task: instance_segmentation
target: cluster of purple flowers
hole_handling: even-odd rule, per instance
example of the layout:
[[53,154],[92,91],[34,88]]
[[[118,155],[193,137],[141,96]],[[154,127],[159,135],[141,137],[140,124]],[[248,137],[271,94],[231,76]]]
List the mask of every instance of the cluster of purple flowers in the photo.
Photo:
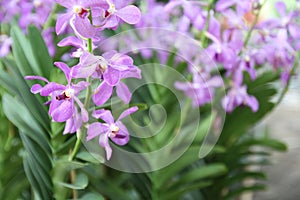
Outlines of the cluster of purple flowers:
[[[265,70],[281,71],[281,79],[284,85],[289,80],[292,67],[296,57],[296,53],[299,49],[300,30],[300,26],[297,22],[300,13],[298,9],[287,10],[285,3],[280,1],[276,2],[275,9],[278,11],[279,17],[274,19],[267,18],[260,12],[264,5],[265,1],[253,0],[249,1],[227,0],[220,0],[213,4],[203,1],[171,0],[167,4],[163,4],[154,0],[146,0],[146,12],[142,16],[141,21],[136,25],[138,28],[151,26],[165,28],[183,33],[193,38],[200,39],[202,43],[203,55],[194,55],[200,51],[196,51],[178,48],[178,53],[185,55],[188,51],[190,59],[189,62],[194,63],[190,60],[207,57],[212,58],[207,62],[203,59],[201,67],[197,66],[190,66],[189,71],[193,77],[192,83],[176,83],[177,88],[193,99],[193,106],[201,106],[214,100],[213,96],[215,89],[223,85],[222,79],[228,91],[222,102],[224,108],[227,112],[231,112],[237,107],[247,105],[255,112],[259,109],[259,104],[256,98],[248,94],[247,87],[244,82],[244,74],[248,73],[252,80],[255,80],[258,74]],[[225,70],[225,77],[211,75],[214,69],[212,63],[217,65],[220,70]],[[146,51],[144,56],[149,56]],[[165,58],[160,60],[164,62]],[[193,95],[196,91],[197,95]]]
[[[203,50],[201,54],[192,47],[184,48],[178,48],[177,54],[182,55],[187,59],[188,67],[188,73],[192,77],[190,82],[176,82],[175,86],[193,100],[193,106],[197,107],[214,101],[214,94],[217,88],[226,85],[227,95],[222,98],[222,105],[227,112],[231,112],[239,106],[249,106],[255,113],[259,108],[259,104],[256,98],[248,94],[244,78],[246,73],[254,81],[258,74],[266,70],[281,71],[281,79],[284,84],[289,80],[297,52],[300,48],[300,26],[296,19],[300,16],[300,9],[288,10],[284,2],[279,1],[274,5],[280,18],[276,19],[265,18],[261,11],[264,5],[264,1],[256,0],[242,1],[236,0],[202,1],[174,0],[164,3],[153,0],[140,1],[143,14],[132,4],[134,0],[55,0],[59,5],[65,8],[63,13],[58,14],[55,28],[45,29],[44,25],[55,5],[54,1],[49,0],[45,1],[14,0],[0,2],[0,8],[7,8],[0,12],[1,22],[9,22],[14,16],[19,16],[19,25],[25,33],[28,24],[33,24],[40,28],[48,45],[50,53],[54,54],[55,49],[52,45],[52,30],[58,35],[71,32],[75,34],[66,37],[59,42],[58,46],[71,46],[77,49],[68,56],[80,59],[79,63],[72,67],[62,62],[55,62],[54,65],[63,71],[67,81],[67,85],[59,84],[37,76],[27,76],[26,79],[44,81],[46,85],[36,84],[32,86],[31,91],[51,98],[46,104],[50,106],[49,114],[55,122],[66,122],[64,133],[74,133],[84,126],[88,127],[87,134],[87,141],[99,136],[99,143],[106,151],[108,160],[111,156],[112,151],[109,142],[109,138],[118,145],[125,145],[129,139],[129,133],[120,120],[132,113],[137,111],[137,107],[130,108],[123,112],[116,121],[109,110],[100,109],[93,112],[91,116],[102,121],[89,124],[90,98],[96,106],[101,106],[111,98],[114,88],[118,97],[126,104],[130,103],[131,95],[130,89],[120,80],[128,78],[141,78],[141,72],[134,64],[132,58],[113,50],[108,51],[99,56],[92,53],[98,42],[103,38],[102,32],[107,29],[116,30],[123,22],[133,25],[137,28],[156,27],[179,32],[197,40],[201,42]],[[137,36],[143,40],[138,44],[131,44],[140,47],[160,41],[148,35],[157,33],[146,33],[141,29],[137,29]],[[12,41],[7,35],[0,35],[0,56],[6,55],[9,51],[9,47]],[[148,58],[154,55],[152,50],[142,48],[139,52],[143,57]],[[165,52],[156,52],[162,64],[166,63],[168,56]],[[79,96],[83,92],[86,96],[84,104]],[[215,73],[216,68],[225,72],[221,75]],[[201,65],[195,67],[195,60],[201,60]],[[176,36],[170,35],[172,42],[176,40]],[[93,84],[97,85],[91,93]],[[159,49],[171,49],[167,46]],[[131,43],[135,40],[128,39]]]
[[[42,31],[42,35],[47,45],[50,54],[52,57],[55,53],[56,47],[55,49],[53,38],[53,34],[54,28],[45,26],[48,19],[55,6],[55,1],[51,0],[12,0],[10,1],[0,1],[0,19],[1,23],[11,23],[16,17],[18,20],[18,24],[24,33],[26,33],[28,25],[35,25],[38,29]],[[7,35],[1,32],[0,39],[0,57],[5,57],[10,51],[10,47],[13,40]]]
[[[51,82],[42,77],[36,76],[25,76],[29,80],[40,80],[47,83],[43,86],[39,84],[34,84],[31,89],[31,93],[38,93],[42,96],[50,97],[50,101],[46,102],[49,106],[49,114],[55,122],[66,122],[64,134],[77,132],[83,125],[88,127],[87,134],[87,141],[99,136],[99,144],[105,148],[107,155],[107,159],[110,159],[112,152],[108,139],[111,138],[117,145],[123,145],[127,143],[129,139],[129,134],[121,119],[137,111],[138,107],[132,107],[124,111],[116,122],[115,122],[110,110],[95,110],[92,115],[95,118],[99,118],[105,123],[99,122],[95,122],[89,125],[89,99],[92,98],[94,105],[101,106],[109,100],[115,87],[118,98],[119,96],[127,105],[131,98],[131,93],[128,87],[121,80],[127,78],[141,78],[141,71],[134,65],[132,57],[113,51],[106,52],[102,56],[93,54],[93,42],[99,41],[99,33],[105,29],[116,29],[120,23],[125,22],[131,24],[137,23],[140,19],[140,12],[138,8],[132,5],[128,5],[130,1],[108,0],[100,0],[96,1],[90,0],[83,1],[77,0],[66,1],[62,0],[57,0],[57,3],[66,8],[66,12],[58,16],[55,29],[57,34],[63,33],[67,27],[71,27],[76,36],[69,36],[63,39],[58,45],[61,46],[72,46],[78,49],[70,55],[73,57],[79,57],[79,63],[71,68],[66,64],[62,62],[55,62],[54,65],[60,69],[64,73],[67,80],[67,85],[63,85],[55,82]],[[79,94],[85,92],[86,98],[83,104],[79,97]],[[99,85],[92,91],[91,84]]]

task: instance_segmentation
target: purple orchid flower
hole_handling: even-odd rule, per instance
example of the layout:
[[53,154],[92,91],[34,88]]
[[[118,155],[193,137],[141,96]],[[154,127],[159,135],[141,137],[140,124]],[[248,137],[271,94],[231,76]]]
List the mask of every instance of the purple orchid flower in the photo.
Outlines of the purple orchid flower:
[[6,35],[0,35],[0,57],[4,57],[10,53],[10,49],[12,44],[12,38]]
[[47,28],[49,29],[45,29],[42,33],[42,35],[48,49],[48,51],[51,57],[55,56],[56,48],[54,44],[54,40],[53,36],[54,28]]
[[[107,82],[102,82],[96,89],[93,94],[92,98],[95,104],[99,106],[104,104],[111,96],[113,91],[113,86],[106,83]],[[127,85],[120,81],[116,86],[116,93],[119,98],[126,104],[127,104],[130,102],[132,95],[132,94]],[[135,71],[129,71],[123,74],[122,73],[121,79],[126,78],[136,78],[141,79],[141,72],[139,68],[135,68]]]
[[100,78],[100,79],[105,81],[109,85],[113,86],[117,85],[124,74],[131,71],[137,71],[136,67],[133,64],[132,58],[126,55],[118,53],[115,51],[110,51],[105,53],[101,56],[96,56],[87,52],[86,52],[81,56],[79,64],[73,67],[72,72],[74,78],[86,78],[92,75],[96,78]]
[[223,98],[222,103],[223,108],[228,112],[232,112],[236,107],[241,106],[247,105],[251,108],[253,112],[256,112],[258,110],[259,106],[259,104],[257,100],[254,96],[249,96],[247,92],[247,88],[246,86],[242,86],[235,84],[229,91],[225,97]]
[[189,97],[193,100],[193,106],[196,107],[201,106],[207,103],[211,102],[214,96],[214,92],[215,88],[220,87],[224,84],[222,78],[217,76],[211,77],[206,73],[200,73],[194,72],[193,75],[193,81],[190,83],[175,82],[175,87],[179,90],[180,90],[184,91],[185,95]]
[[263,26],[267,26],[269,29],[282,28],[287,29],[291,36],[295,39],[299,39],[300,37],[300,27],[298,23],[294,20],[298,17],[297,11],[293,11],[289,12],[288,13],[286,5],[284,2],[280,1],[275,3],[275,7],[279,14],[280,18],[272,19],[268,20],[261,25],[263,28]]
[[147,6],[144,10],[143,8],[143,12],[141,16],[141,20],[136,24],[135,23],[135,27],[139,28],[152,27],[167,27],[171,25],[169,22],[169,16],[164,10],[164,4],[159,3],[154,0],[146,0],[147,4]]
[[272,38],[269,39],[271,39],[269,44],[264,46],[264,51],[266,51],[267,55],[267,61],[272,65],[274,69],[278,70],[279,68],[283,69],[283,73],[281,77],[281,79],[283,83],[287,83],[293,63],[293,56],[291,55],[295,55],[296,52],[290,44],[288,40],[288,37],[287,30],[279,30],[276,37]]
[[[67,86],[53,82],[50,82],[45,78],[38,76],[26,76],[25,79],[30,80],[41,80],[47,83],[44,87],[39,84],[34,84],[31,89],[31,92],[35,94],[39,92],[41,96],[50,96],[52,97],[50,101],[45,104],[50,104],[49,113],[53,120],[57,122],[63,122],[67,121],[67,125],[66,125],[64,133],[73,132],[76,128],[76,130],[80,127],[79,122],[83,121],[84,122],[88,122],[88,113],[84,107],[81,101],[77,97],[79,93],[87,87],[90,83],[82,81],[76,84],[71,83],[70,69],[65,63],[59,62],[55,62],[54,64],[63,71],[67,79],[68,83]],[[78,115],[77,109],[75,105],[75,101],[81,110],[81,117],[80,115],[81,120],[78,120],[79,116]]]
[[[80,58],[83,54],[83,53],[88,51],[87,45],[86,41],[78,38],[74,36],[69,36],[65,38],[58,43],[57,46],[61,47],[66,46],[72,46],[77,48],[76,51],[75,51],[71,53],[71,57],[75,57]],[[93,45],[93,49],[95,48]]]
[[240,16],[249,11],[251,8],[252,1],[251,0],[247,1],[235,0],[219,0],[216,4],[216,10],[219,12],[223,11],[235,5],[236,6],[236,10],[239,16]]
[[111,96],[113,91],[113,87],[117,85],[117,94],[125,103],[130,102],[131,94],[128,88],[124,83],[119,81],[123,78],[131,78],[129,77],[137,78],[141,78],[141,73],[139,69],[135,66],[134,66],[132,58],[126,55],[118,53],[115,51],[110,51],[102,55],[104,56],[96,56],[87,52],[86,52],[81,56],[79,64],[72,68],[72,76],[75,78],[86,78],[92,76],[95,78],[98,78],[103,81],[94,92],[93,99],[95,104],[99,106],[104,104]]
[[[224,31],[223,36],[222,38],[217,38],[213,35],[209,33],[206,33],[206,36],[212,40],[213,42],[207,49],[208,54],[218,62],[223,64],[226,69],[231,69],[233,65],[236,61],[238,53],[239,53],[242,48],[243,44],[242,37],[242,32],[237,30],[231,31],[233,30],[229,31]],[[229,39],[232,38],[234,39]]]
[[171,13],[176,7],[181,6],[183,7],[183,13],[184,15],[180,21],[178,28],[179,28],[179,31],[185,32],[189,31],[187,27],[189,27],[191,23],[193,26],[199,30],[201,30],[204,28],[205,20],[204,12],[200,9],[200,6],[205,5],[207,5],[205,3],[193,1],[181,0],[173,0],[166,4],[164,8],[164,12]]
[[56,2],[66,8],[67,8],[67,12],[64,14],[60,15],[57,19],[56,28],[56,32],[59,36],[59,33],[60,35],[69,23],[73,29],[77,35],[78,35],[85,38],[92,38],[95,36],[96,30],[90,22],[89,18],[88,18],[90,14],[89,10],[90,8],[93,13],[93,9],[100,8],[104,9],[108,6],[106,1],[104,0],[95,1],[91,0],[79,1],[81,0],[72,0],[68,1],[62,0],[56,0]]
[[96,122],[89,125],[87,133],[87,141],[88,141],[98,136],[99,136],[99,143],[104,149],[105,147],[107,161],[108,160],[110,159],[112,154],[112,150],[109,144],[109,138],[115,143],[119,145],[124,145],[128,143],[129,139],[129,135],[128,131],[126,127],[120,120],[121,120],[127,116],[137,111],[138,109],[139,108],[135,106],[128,109],[123,112],[115,122],[114,118],[109,110],[105,110],[103,109],[94,111],[92,115],[96,118],[98,119],[102,119],[105,123]]
[[139,21],[141,17],[141,13],[139,9],[135,6],[131,5],[127,5],[133,1],[129,0],[107,0],[107,2],[109,6],[107,9],[104,9],[100,10],[99,14],[94,16],[93,14],[93,18],[94,24],[102,28],[108,28],[113,29],[117,28],[117,27],[121,21],[123,21],[129,24],[137,24]]
[[47,20],[54,6],[55,2],[52,0],[42,0],[28,1],[22,0],[24,1],[20,1],[21,16],[19,19],[19,24],[23,31],[25,32],[27,27],[29,24],[33,24],[39,28],[41,29]]

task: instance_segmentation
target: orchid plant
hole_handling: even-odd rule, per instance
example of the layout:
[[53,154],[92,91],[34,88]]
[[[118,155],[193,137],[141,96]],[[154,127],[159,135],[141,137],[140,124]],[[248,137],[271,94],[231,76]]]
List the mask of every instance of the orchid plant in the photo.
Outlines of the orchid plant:
[[[158,1],[154,0],[137,1],[131,0],[72,0],[68,1],[13,0],[0,2],[0,15],[1,25],[0,46],[1,120],[6,122],[1,131],[8,133],[0,141],[3,147],[0,152],[1,158],[0,199],[160,199],[231,199],[248,190],[254,191],[264,189],[258,182],[250,186],[243,184],[247,178],[258,180],[266,178],[261,171],[251,171],[253,156],[264,156],[267,152],[253,149],[257,145],[284,152],[287,148],[283,143],[265,136],[257,138],[252,127],[282,101],[298,66],[300,42],[299,2],[295,1],[291,9],[284,1],[276,1],[274,5],[267,1],[255,0],[244,1],[232,0],[189,1],[185,0]],[[278,12],[279,19],[270,17],[265,14],[268,3]],[[2,173],[13,169],[20,170],[20,176],[10,172],[2,178]],[[279,83],[282,87],[276,88],[273,83]],[[264,162],[253,163],[262,166]]]

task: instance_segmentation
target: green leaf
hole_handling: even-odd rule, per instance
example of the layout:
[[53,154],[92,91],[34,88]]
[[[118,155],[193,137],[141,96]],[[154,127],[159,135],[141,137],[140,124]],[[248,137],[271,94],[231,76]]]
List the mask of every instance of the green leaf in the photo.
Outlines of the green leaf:
[[4,112],[8,119],[16,125],[19,129],[23,131],[31,138],[39,144],[44,151],[50,151],[49,146],[47,139],[43,133],[44,131],[41,127],[32,116],[23,104],[9,95],[5,94],[2,99],[3,103]]
[[4,112],[9,120],[17,126],[19,130],[22,141],[26,150],[26,153],[24,159],[24,167],[26,175],[34,190],[34,193],[42,199],[48,199],[52,197],[52,181],[50,175],[50,171],[52,170],[51,155],[51,150],[48,139],[43,128],[39,124],[33,117],[26,107],[20,102],[16,99],[7,94],[3,95],[3,104]]
[[251,146],[259,146],[268,147],[274,150],[286,152],[288,147],[282,142],[278,140],[274,139],[267,138],[263,138],[261,139],[255,139],[247,140],[239,144],[238,144],[236,148],[240,148],[238,149],[245,148],[249,148]]
[[79,152],[76,156],[76,158],[80,159],[89,163],[99,164],[100,163],[104,163],[105,161],[105,159],[99,155],[97,154],[91,153],[86,151],[83,151]]
[[60,183],[61,184],[64,184],[66,180],[65,181],[66,177],[69,177],[69,174],[71,170],[80,169],[86,166],[88,164],[75,161],[68,161],[68,156],[64,156],[66,157],[62,157],[54,162],[53,174],[52,177],[54,184],[54,198],[57,199],[67,199],[68,194],[68,190],[65,189],[65,187],[61,187]]
[[213,182],[211,181],[201,181],[201,182],[189,184],[188,186],[184,187],[180,187],[175,190],[170,191],[161,195],[159,198],[162,199],[167,200],[180,199],[181,196],[185,193],[190,192],[188,191],[198,190],[209,186],[213,184]]
[[15,94],[19,93],[18,92],[18,89],[16,88],[14,78],[3,70],[0,70],[0,85],[5,88],[8,92]]
[[29,26],[28,29],[28,36],[30,43],[31,48],[33,53],[33,56],[37,63],[39,67],[38,67],[40,72],[35,74],[37,74],[40,75],[48,79],[49,79],[51,70],[53,67],[53,62],[49,54],[48,49],[40,32],[35,26]]
[[93,193],[88,193],[86,194],[79,199],[80,200],[92,200],[90,199],[95,200],[105,200],[105,199],[102,195]]
[[194,147],[189,148],[181,157],[170,165],[158,171],[154,172],[156,174],[154,182],[156,188],[160,188],[167,184],[172,177],[173,177],[179,172],[192,163],[199,159],[198,156],[199,148],[198,146]]
[[61,182],[56,182],[60,185],[68,188],[71,189],[79,190],[84,189],[87,187],[88,183],[88,179],[86,175],[82,173],[81,173],[77,175],[76,174],[76,178],[74,184],[65,183]]
[[247,191],[255,192],[256,191],[266,190],[266,186],[262,184],[256,184],[252,186],[249,186],[241,187],[229,192],[229,193],[222,198],[222,199],[227,200],[231,200],[235,198],[233,197],[237,197],[241,194]]
[[[12,47],[12,51],[17,64],[23,76],[27,75],[31,75],[34,74],[34,70],[31,67],[32,63],[29,61],[34,62],[33,54],[28,41],[24,34],[22,32],[19,27],[15,26],[11,28],[11,35],[13,40]],[[39,72],[37,64],[35,64],[35,71]],[[35,73],[38,74],[40,73]]]
[[182,176],[178,182],[178,184],[186,183],[194,181],[199,179],[203,179],[205,178],[218,176],[223,174],[227,172],[227,169],[225,165],[220,163],[213,163],[215,164],[210,164],[206,166],[202,166],[198,168],[188,172]]
[[[50,121],[47,113],[46,108],[38,99],[42,100],[40,99],[42,98],[37,97],[30,92],[30,89],[23,77],[20,73],[19,71],[12,61],[4,59],[4,63],[6,64],[7,68],[11,70],[15,83],[13,84],[17,87],[18,91],[18,95],[20,99],[21,98],[23,102],[34,117],[47,131],[50,131]],[[46,134],[48,138],[48,136],[50,135]]]

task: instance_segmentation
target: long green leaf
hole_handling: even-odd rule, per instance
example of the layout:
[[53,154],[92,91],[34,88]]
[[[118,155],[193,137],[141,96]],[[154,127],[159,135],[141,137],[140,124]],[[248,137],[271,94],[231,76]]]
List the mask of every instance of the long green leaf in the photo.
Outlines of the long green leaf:
[[28,29],[28,36],[30,43],[31,48],[33,53],[33,56],[36,61],[38,65],[39,73],[36,74],[38,74],[48,79],[49,79],[51,70],[53,67],[53,62],[49,54],[48,49],[39,30],[35,27],[33,26],[29,26]]

